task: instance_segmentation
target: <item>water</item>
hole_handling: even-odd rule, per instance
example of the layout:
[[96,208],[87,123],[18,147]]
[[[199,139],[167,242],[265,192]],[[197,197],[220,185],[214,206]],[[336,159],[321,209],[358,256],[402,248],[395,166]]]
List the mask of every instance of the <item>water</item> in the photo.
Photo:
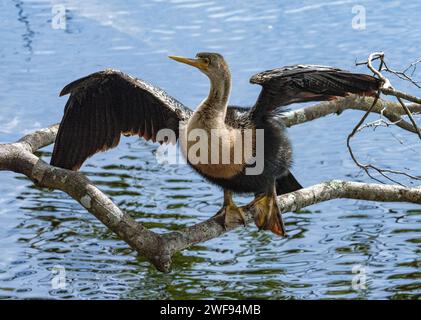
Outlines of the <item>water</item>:
[[[14,141],[27,132],[58,122],[61,118],[66,98],[59,98],[58,93],[65,84],[88,73],[109,67],[119,69],[158,85],[187,105],[196,106],[207,95],[208,83],[205,77],[195,70],[167,59],[168,54],[191,56],[200,51],[217,51],[223,53],[231,66],[233,77],[232,104],[249,105],[255,101],[259,88],[248,83],[249,77],[255,72],[292,63],[320,63],[365,72],[364,67],[356,68],[353,62],[365,59],[370,52],[384,50],[395,68],[401,68],[419,57],[421,29],[419,15],[421,4],[417,1],[299,1],[280,3],[273,1],[209,1],[186,0],[160,1],[36,1],[2,0],[0,7],[0,142]],[[240,228],[221,237],[198,245],[175,256],[172,273],[160,274],[65,194],[36,188],[27,179],[13,173],[1,172],[0,195],[0,298],[176,298],[263,298],[282,299],[351,298],[374,299],[421,298],[420,265],[421,207],[413,204],[335,200],[307,208],[299,213],[289,213],[285,216],[290,238],[282,239],[267,233],[259,233],[254,226]],[[156,163],[154,152],[157,146],[132,138],[125,138],[117,149],[92,157],[82,170],[121,207],[157,233],[177,229],[206,219],[217,211],[222,201],[221,191],[207,183],[185,166],[162,166]],[[295,149],[294,173],[305,187],[332,178],[370,182],[355,166],[346,151],[345,138],[362,114],[356,111],[346,111],[343,115],[326,117],[288,130]],[[410,169],[413,174],[420,174],[421,149],[416,137],[401,130],[380,128],[374,133],[369,131],[355,140],[355,149],[362,161],[372,161],[390,168]],[[52,29],[52,8],[53,4],[65,4],[68,12],[66,30]],[[352,29],[352,9],[355,4],[364,5],[367,15],[365,31]],[[66,289],[52,289],[53,266],[66,267]],[[353,290],[352,281],[360,271],[367,280],[365,289]],[[393,81],[399,88],[421,96],[420,91],[404,82]],[[52,149],[48,146],[39,154],[47,161]],[[237,201],[243,203],[249,199],[237,197]]]

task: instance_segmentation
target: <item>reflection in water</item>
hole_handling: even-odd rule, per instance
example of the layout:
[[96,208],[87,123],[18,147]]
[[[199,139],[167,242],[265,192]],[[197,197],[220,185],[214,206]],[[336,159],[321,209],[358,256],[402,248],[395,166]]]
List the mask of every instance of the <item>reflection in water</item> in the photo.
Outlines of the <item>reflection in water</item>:
[[23,47],[27,50],[29,54],[27,58],[26,57],[26,61],[30,61],[33,53],[32,43],[35,33],[31,28],[28,17],[24,12],[23,1],[19,0],[12,0],[15,4],[15,6],[18,10],[18,21],[24,24],[25,31],[22,36],[23,42]]
[[[254,226],[240,229],[177,254],[170,274],[159,273],[74,201],[62,193],[38,188],[24,177],[2,172],[0,206],[0,298],[201,298],[395,298],[421,298],[419,253],[421,209],[413,205],[340,200],[328,202],[286,215],[285,220],[290,236],[284,240],[256,230]],[[1,141],[15,140],[20,132],[37,122],[43,127],[57,121],[62,115],[65,99],[57,99],[56,94],[67,82],[96,70],[108,67],[118,68],[159,85],[188,105],[194,106],[208,93],[207,81],[199,74],[167,61],[166,53],[191,55],[198,51],[219,50],[225,55],[233,70],[233,104],[254,100],[259,90],[247,82],[252,72],[296,62],[333,64],[351,69],[354,58],[365,58],[368,52],[381,49],[404,64],[419,52],[419,4],[407,3],[400,14],[407,19],[388,19],[399,14],[391,7],[381,6],[378,1],[366,1],[367,11],[374,12],[369,20],[374,23],[361,33],[350,28],[352,3],[346,0],[332,8],[321,1],[301,1],[288,4],[273,2],[242,2],[241,6],[228,2],[173,1],[147,2],[93,1],[68,0],[67,9],[72,19],[70,32],[57,32],[51,29],[51,1],[6,3],[4,8],[10,25],[16,18],[16,6],[19,10],[18,25],[25,24],[24,45],[31,57],[29,71],[27,61],[12,51],[2,50],[0,69],[0,126],[4,105],[17,122],[15,132],[2,134]],[[82,168],[83,172],[122,208],[155,232],[176,230],[208,218],[220,208],[222,191],[205,182],[187,166],[158,165],[154,155],[157,146],[132,138],[123,138],[119,148],[93,157]],[[305,186],[333,178],[369,181],[356,170],[346,151],[344,140],[360,115],[352,112],[338,117],[330,117],[289,130],[296,153],[294,173]],[[355,148],[362,157],[375,155],[394,165],[399,163],[408,168],[419,168],[421,153],[416,140],[397,130],[392,132],[380,131],[367,143],[356,144]],[[54,289],[51,284],[53,269],[57,265],[66,269],[66,289]],[[352,286],[354,266],[361,266],[366,273],[366,289],[355,291]],[[2,28],[0,33],[9,39],[11,48],[21,48],[22,38],[10,36],[13,31]],[[398,30],[414,30],[405,36],[411,48],[404,43],[396,44]],[[48,162],[51,146],[38,154]],[[390,144],[390,140],[408,141],[409,150],[403,145]],[[250,198],[238,196],[236,200],[244,204]],[[32,42],[36,31],[37,47]],[[394,34],[386,27],[392,24]],[[20,83],[10,88],[9,83]]]

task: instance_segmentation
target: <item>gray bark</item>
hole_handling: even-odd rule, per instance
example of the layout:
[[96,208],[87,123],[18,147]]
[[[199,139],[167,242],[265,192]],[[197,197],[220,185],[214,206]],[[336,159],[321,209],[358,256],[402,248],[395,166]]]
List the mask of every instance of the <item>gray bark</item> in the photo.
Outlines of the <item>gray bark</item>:
[[[239,224],[227,229],[223,225],[223,219],[221,215],[217,215],[197,224],[185,228],[179,231],[160,234],[151,231],[135,220],[116,205],[83,174],[51,166],[34,155],[35,151],[54,142],[58,128],[58,124],[48,128],[39,130],[22,138],[18,142],[0,145],[0,170],[8,170],[25,175],[40,187],[61,190],[80,203],[88,212],[92,214],[136,251],[143,255],[160,271],[169,272],[171,265],[171,259],[174,253],[187,248],[194,244],[217,237],[243,225]],[[371,184],[333,180],[315,185],[292,193],[283,195],[278,197],[279,205],[283,213],[299,210],[310,205],[333,199],[342,198],[381,201],[409,202],[421,204],[421,187],[409,188],[393,185]],[[373,101],[368,98],[351,96],[346,98],[328,102],[324,102],[314,106],[286,113],[283,118],[287,126],[303,123],[333,113],[338,114],[347,109],[367,110]],[[393,122],[403,114],[399,104],[383,101],[374,111],[380,113],[385,103],[388,107],[386,113],[382,113]],[[253,222],[254,210],[253,206],[243,206],[248,223]],[[420,105],[411,105],[412,112],[420,112]],[[400,122],[403,128],[413,132],[414,128],[405,127],[404,122]]]

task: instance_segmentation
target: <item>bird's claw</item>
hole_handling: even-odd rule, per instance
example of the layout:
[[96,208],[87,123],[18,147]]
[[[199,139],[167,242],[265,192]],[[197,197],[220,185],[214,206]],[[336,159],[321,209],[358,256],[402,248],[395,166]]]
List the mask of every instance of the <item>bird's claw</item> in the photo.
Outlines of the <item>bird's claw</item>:
[[244,212],[242,208],[231,204],[224,206],[222,209],[224,217],[224,221],[223,225],[225,229],[226,230],[233,227],[239,225],[237,224],[241,223],[245,226],[247,225],[246,221],[246,217]]

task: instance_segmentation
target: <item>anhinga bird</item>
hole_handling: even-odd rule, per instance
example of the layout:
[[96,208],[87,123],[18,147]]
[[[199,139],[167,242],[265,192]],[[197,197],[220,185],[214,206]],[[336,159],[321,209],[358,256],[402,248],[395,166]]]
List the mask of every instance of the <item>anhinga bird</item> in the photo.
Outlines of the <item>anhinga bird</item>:
[[[252,203],[256,209],[255,223],[259,229],[269,230],[279,235],[286,235],[276,198],[277,195],[294,191],[302,188],[289,170],[291,165],[291,146],[285,133],[283,124],[276,109],[291,103],[328,100],[345,96],[351,93],[363,95],[375,95],[379,85],[378,79],[368,75],[352,73],[335,68],[313,65],[294,65],[262,72],[251,77],[250,82],[263,87],[253,107],[247,108],[228,106],[228,101],[231,85],[231,75],[227,64],[222,56],[216,53],[198,53],[194,59],[171,56],[174,60],[196,67],[210,79],[210,91],[208,97],[193,111],[168,95],[162,90],[118,71],[108,70],[95,73],[70,83],[61,91],[60,96],[70,94],[58,132],[51,161],[52,165],[77,171],[87,158],[98,152],[115,147],[119,142],[121,134],[128,135],[138,135],[147,140],[155,141],[159,129],[172,129],[175,133],[178,140],[180,123],[187,134],[195,129],[200,129],[209,134],[214,128],[225,137],[231,152],[240,132],[240,138],[246,128],[256,133],[256,129],[264,129],[264,169],[259,175],[249,175],[245,172],[248,164],[244,156],[240,163],[209,163],[189,163],[195,170],[209,181],[222,187],[224,191],[223,209],[225,226],[244,220],[244,212],[232,201],[232,193],[253,193],[257,196]],[[186,143],[183,148],[183,153],[187,154],[191,144]],[[255,151],[258,140],[254,138],[251,148]]]

